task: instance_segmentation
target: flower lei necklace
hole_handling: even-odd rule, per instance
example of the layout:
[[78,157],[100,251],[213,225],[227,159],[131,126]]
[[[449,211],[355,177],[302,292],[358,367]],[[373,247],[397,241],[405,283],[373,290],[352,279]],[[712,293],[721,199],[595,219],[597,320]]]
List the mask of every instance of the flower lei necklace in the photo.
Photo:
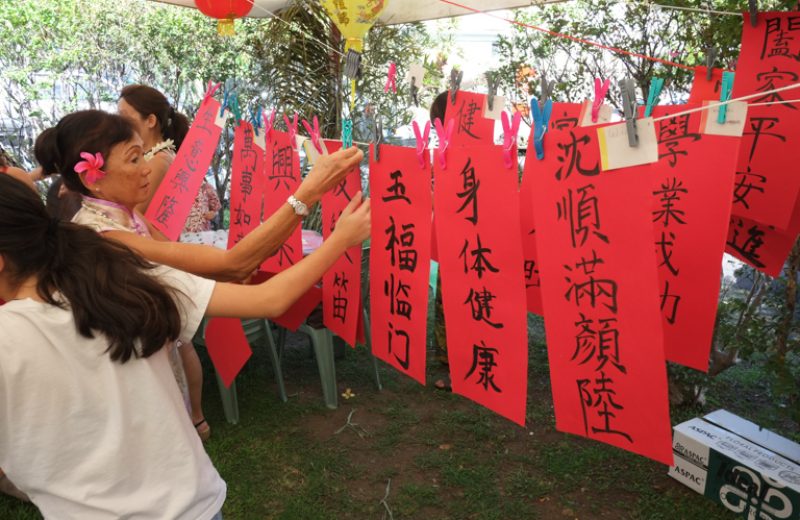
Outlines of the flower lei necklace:
[[175,152],[174,140],[168,139],[154,145],[153,147],[144,154],[144,159],[149,162],[155,155],[162,151],[167,150]]

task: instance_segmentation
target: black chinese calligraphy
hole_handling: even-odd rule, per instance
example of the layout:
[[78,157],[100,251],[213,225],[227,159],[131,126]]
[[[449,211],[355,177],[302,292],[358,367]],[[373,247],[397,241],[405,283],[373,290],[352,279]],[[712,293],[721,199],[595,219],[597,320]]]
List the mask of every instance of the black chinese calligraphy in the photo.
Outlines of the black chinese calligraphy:
[[349,281],[346,277],[346,273],[342,271],[343,272],[335,272],[333,285],[336,291],[333,298],[333,318],[339,320],[343,323],[346,322],[349,301],[347,297],[347,289]]
[[609,243],[608,236],[601,232],[601,223],[598,198],[593,195],[594,185],[589,184],[577,189],[578,201],[574,200],[574,194],[572,189],[567,190],[567,195],[561,201],[556,203],[558,212],[557,217],[559,221],[563,220],[569,223],[573,248],[579,247],[586,244],[590,232],[597,238],[605,243]]
[[800,61],[800,53],[792,54],[791,43],[795,40],[794,35],[789,34],[800,30],[800,16],[790,16],[784,20],[781,16],[771,17],[769,15],[766,19],[766,28],[760,56],[761,60],[779,57],[789,58],[796,61]]
[[[621,411],[625,408],[615,400],[616,392],[613,388],[614,379],[606,376],[601,370],[599,375],[594,381],[590,379],[580,379],[576,381],[582,410],[585,433],[588,437],[590,429],[593,434],[605,434],[621,436],[632,444],[634,439],[627,433],[616,429],[612,426],[612,422],[617,416],[614,410]],[[589,412],[594,412],[595,416],[600,419],[601,427],[590,426]],[[594,386],[590,387],[593,381]]]
[[[402,368],[407,370],[410,365],[410,338],[408,333],[404,330],[396,329],[393,323],[389,323],[388,336],[388,352],[393,355]],[[398,348],[393,340],[396,338],[400,338],[399,342],[402,342],[402,346]],[[399,350],[402,355],[396,354]]]
[[617,304],[618,284],[614,279],[595,278],[595,270],[605,261],[597,256],[596,251],[592,250],[592,257],[587,259],[582,257],[580,261],[575,263],[574,267],[570,265],[563,266],[567,272],[565,279],[569,285],[564,297],[568,301],[573,302],[579,307],[587,300],[591,308],[596,308],[599,303],[615,314],[618,310]]
[[659,131],[658,140],[667,150],[659,154],[659,159],[669,156],[668,163],[671,167],[676,167],[679,156],[688,156],[688,151],[680,146],[687,141],[690,142],[698,141],[702,138],[700,134],[689,131],[690,119],[693,114],[686,114],[681,116],[673,117],[661,122],[658,127]]
[[390,315],[395,316],[399,316],[411,320],[413,308],[409,300],[410,289],[410,285],[403,283],[402,280],[396,279],[394,274],[392,273],[387,281],[384,281],[384,295],[389,296],[390,308]]
[[470,99],[469,101],[463,100],[456,114],[458,133],[464,133],[472,138],[479,139],[479,137],[473,133],[473,127],[476,123],[476,117],[480,117],[479,113],[482,108],[475,101]]
[[497,297],[484,286],[481,290],[475,290],[471,288],[469,293],[464,303],[470,305],[473,320],[483,322],[496,329],[504,328],[503,323],[498,323],[491,321],[492,312],[494,308],[492,303]]
[[[476,239],[476,247],[470,248],[469,240],[465,239],[463,248],[458,257],[463,259],[465,275],[470,271],[475,272],[480,280],[486,271],[497,273],[500,271],[489,261],[489,256],[492,252],[492,249],[483,246],[479,233]],[[472,259],[471,265],[469,259],[470,255]]]
[[685,210],[679,209],[678,204],[681,200],[682,194],[688,194],[688,189],[683,186],[683,182],[678,180],[675,176],[660,185],[660,189],[653,192],[653,195],[658,197],[660,208],[653,212],[653,222],[661,222],[665,228],[671,225],[671,223],[686,224],[685,217]]
[[776,132],[771,132],[768,130],[773,130],[780,122],[780,118],[776,117],[749,117],[750,130],[743,132],[743,135],[749,135],[753,136],[753,140],[750,151],[748,161],[752,161],[757,149],[759,143],[763,137],[769,137],[780,140],[782,142],[786,142],[786,137]]
[[590,144],[591,140],[586,134],[578,138],[573,131],[569,131],[569,141],[565,143],[557,143],[557,148],[561,151],[557,159],[563,166],[559,167],[555,175],[556,180],[567,180],[573,172],[577,171],[580,175],[587,176],[597,176],[600,172],[599,160],[593,166],[584,164],[582,158],[582,148]]
[[760,259],[759,251],[764,244],[764,240],[765,232],[756,223],[747,228],[743,220],[739,218],[732,218],[729,232],[729,237],[726,245],[756,267],[761,268],[766,266]]
[[283,183],[285,190],[290,190],[296,179],[294,172],[294,153],[291,146],[287,146],[278,148],[278,144],[276,141],[273,145],[274,152],[272,158],[272,169],[267,181],[274,182],[273,191],[277,191]]
[[165,195],[159,204],[156,211],[156,221],[166,226],[171,217],[175,214],[175,206],[179,203],[176,198],[169,195]]
[[387,195],[381,197],[384,202],[403,201],[410,205],[411,201],[406,195],[406,189],[405,184],[401,182],[402,177],[402,173],[399,169],[390,173],[390,178],[393,180],[392,184],[387,187]]
[[477,370],[478,377],[477,384],[482,386],[487,391],[490,387],[494,392],[501,393],[503,392],[497,385],[494,380],[495,378],[494,369],[497,365],[495,358],[498,353],[498,349],[489,347],[481,340],[479,345],[473,345],[472,358],[472,363],[470,368],[465,377],[465,381]]
[[758,173],[753,172],[749,165],[745,171],[736,171],[736,182],[734,188],[734,197],[733,204],[739,204],[749,209],[750,207],[748,200],[751,192],[764,193],[764,189],[767,182],[767,177]]
[[392,266],[399,266],[399,269],[414,272],[417,266],[418,252],[414,246],[414,230],[415,226],[413,223],[401,225],[401,232],[398,237],[395,221],[393,216],[389,216],[390,222],[389,226],[385,231],[387,238],[387,243],[384,249],[390,252],[390,261]]
[[457,209],[457,213],[461,213],[469,208],[465,219],[474,225],[478,225],[478,190],[480,186],[480,180],[476,180],[475,170],[471,163],[471,157],[468,157],[467,161],[461,172],[462,182],[462,187],[463,191],[457,193],[457,197],[462,200],[461,206]]
[[627,374],[627,369],[622,363],[620,357],[619,338],[620,334],[616,326],[617,318],[606,318],[597,320],[597,327],[594,319],[588,317],[581,311],[579,320],[574,323],[579,330],[576,336],[575,350],[570,360],[577,361],[579,365],[583,365],[593,360],[597,362],[596,371],[604,370],[609,361],[620,373]]

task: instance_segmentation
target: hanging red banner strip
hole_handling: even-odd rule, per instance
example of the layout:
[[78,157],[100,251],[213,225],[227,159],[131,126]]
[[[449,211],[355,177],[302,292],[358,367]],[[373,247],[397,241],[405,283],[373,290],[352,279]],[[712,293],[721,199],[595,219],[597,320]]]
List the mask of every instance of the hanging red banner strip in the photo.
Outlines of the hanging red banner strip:
[[[541,277],[538,264],[535,218],[532,204],[533,196],[533,177],[540,171],[541,161],[537,160],[533,140],[533,129],[531,129],[526,156],[522,180],[520,185],[521,233],[524,257],[524,267],[527,307],[529,312],[543,316],[544,314],[541,293]],[[554,103],[549,124],[548,131],[578,127],[582,105],[573,103]]]
[[[325,274],[323,278],[323,324],[353,347],[357,344],[358,326],[362,309],[361,298],[361,267],[362,249],[360,244],[347,250]],[[360,168],[355,168],[343,181],[322,197],[322,218],[323,235],[326,240],[333,231],[337,220],[354,195],[361,190]],[[341,141],[324,140],[329,153],[333,153],[342,148]]]
[[693,83],[688,101],[689,104],[699,104],[703,101],[720,101],[722,77],[724,69],[718,68],[712,69],[711,79],[708,78],[707,67],[699,66],[695,68]]
[[[800,223],[792,221],[796,201],[800,192],[800,176],[796,175],[795,155],[800,146],[800,107],[795,104],[750,107],[740,149],[732,214],[783,230],[799,227]],[[738,61],[733,93],[733,98],[768,91],[795,83],[800,79],[800,61],[796,60],[800,52],[800,12],[768,12],[758,14],[757,24],[754,28],[747,12],[744,16],[741,53]],[[780,101],[787,98],[781,93],[770,93],[748,101],[753,104]]]
[[546,309],[546,329],[556,423],[559,430],[598,440],[672,465],[672,450],[666,372],[658,297],[658,278],[653,240],[650,169],[644,166],[601,172],[597,128],[578,128],[550,132],[545,141],[545,156],[538,174],[534,176],[533,203],[535,214],[544,305]]
[[454,128],[449,147],[469,146],[477,144],[493,144],[495,120],[483,117],[483,108],[485,104],[485,95],[471,92],[457,91],[455,102],[451,101],[450,94],[448,94],[444,125],[446,128],[450,120],[454,120]]
[[[295,193],[301,181],[299,153],[294,148],[290,133],[273,130],[269,133],[267,145],[267,158],[265,166],[264,183],[264,220],[268,218],[285,205],[289,196]],[[294,231],[273,255],[263,262],[260,269],[265,272],[276,273],[282,271],[301,260],[303,256],[302,247],[302,231],[299,224]]]
[[264,149],[258,146],[252,125],[248,122],[242,122],[235,128],[234,139],[234,148],[232,162],[230,208],[230,225],[227,248],[230,249],[250,232],[259,226],[261,217],[263,192],[262,180],[264,163]]
[[453,391],[475,401],[522,426],[525,422],[528,352],[522,248],[520,241],[520,212],[517,186],[518,178],[516,164],[504,169],[502,146],[479,145],[451,149],[446,152],[446,169],[439,170],[439,149],[435,155],[436,173],[434,199],[437,225],[442,232],[437,234],[449,364]]
[[[651,165],[652,218],[660,287],[659,292],[666,360],[707,372],[718,303],[722,262],[730,217],[734,175],[740,138],[700,134],[701,113],[693,113],[659,121],[656,126],[659,143],[659,162]],[[654,108],[653,116],[658,117],[685,110],[687,105]]]
[[216,370],[226,387],[229,387],[252,354],[251,348],[248,342],[240,319],[232,318],[214,318],[209,321],[205,331],[205,339],[209,355]]
[[774,277],[779,276],[796,240],[797,232],[793,231],[788,232],[777,230],[772,226],[765,225],[746,218],[733,215],[730,220],[726,244],[726,252],[756,269]]
[[175,241],[179,238],[210,164],[226,120],[220,116],[220,103],[212,98],[208,98],[201,105],[186,137],[169,169],[158,187],[144,216],[170,240]]
[[374,356],[386,362],[424,385],[426,369],[426,343],[430,258],[432,201],[430,164],[426,161],[421,167],[415,149],[384,145],[379,148],[379,161],[370,160],[370,186],[372,217],[372,230],[370,256],[370,290],[372,351]]

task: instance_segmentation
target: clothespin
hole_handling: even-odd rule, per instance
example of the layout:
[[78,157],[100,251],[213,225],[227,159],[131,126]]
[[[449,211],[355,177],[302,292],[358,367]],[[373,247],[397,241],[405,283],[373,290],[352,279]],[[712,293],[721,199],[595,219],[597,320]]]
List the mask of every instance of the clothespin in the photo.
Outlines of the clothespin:
[[460,89],[460,85],[463,78],[463,71],[458,70],[454,68],[451,70],[450,81],[450,99],[452,104],[455,104],[457,91]]
[[550,99],[555,85],[555,81],[548,81],[545,74],[543,73],[540,78],[541,96],[538,101],[540,110],[543,110],[546,102]]
[[387,80],[384,89],[384,93],[388,92],[390,87],[394,94],[397,92],[396,80],[397,70],[395,62],[390,62],[388,71],[387,76]]
[[441,120],[437,118],[434,123],[439,141],[439,155],[440,165],[443,170],[446,169],[446,160],[445,156],[447,148],[448,148],[454,127],[454,119],[450,119],[447,124],[446,129],[442,124]]
[[[735,72],[728,72],[723,72],[720,97],[720,101],[724,102],[731,99],[733,85],[735,76]],[[724,104],[725,105],[720,105],[719,109],[717,122],[720,124],[724,124],[726,122],[728,105]]]
[[419,160],[420,168],[425,168],[426,162],[424,155],[428,147],[431,124],[429,120],[426,123],[424,132],[421,132],[418,122],[414,120],[412,124],[416,139],[416,152]]
[[264,124],[265,134],[265,140],[268,140],[272,131],[274,127],[274,123],[276,115],[276,108],[273,108],[269,116],[268,117],[266,113],[262,113],[263,120]]
[[373,142],[373,159],[375,162],[379,162],[380,156],[380,147],[383,142],[383,129],[379,117],[376,116],[374,120],[374,126],[373,128],[375,135]]
[[238,95],[236,91],[232,91],[231,95],[228,101],[228,105],[235,117],[236,125],[239,125],[242,119],[242,115],[241,110],[239,104]]
[[758,14],[757,1],[755,0],[748,0],[750,20],[752,27],[757,27],[757,18]]
[[650,117],[652,113],[653,108],[658,102],[662,88],[663,88],[664,80],[663,78],[653,78],[651,81],[650,87],[644,113],[645,117]]
[[353,123],[351,119],[343,119],[342,124],[342,138],[343,148],[348,148],[353,146],[353,136],[352,138]]
[[419,88],[416,84],[417,78],[414,76],[412,76],[410,86],[410,98],[411,102],[413,102],[415,106],[419,106],[418,96]]
[[219,116],[222,117],[229,103],[230,90],[226,89],[228,88],[223,87],[223,101],[220,108],[220,112]]
[[507,169],[512,168],[513,164],[511,153],[516,142],[518,132],[521,120],[521,114],[517,111],[515,111],[513,117],[509,118],[508,113],[504,110],[501,115],[501,119],[503,127],[503,133],[504,143],[503,150],[504,164]]
[[204,95],[203,99],[202,104],[205,104],[216,92],[221,86],[221,82],[215,84],[209,79],[207,89]]
[[597,123],[599,118],[599,112],[610,86],[610,79],[606,79],[601,83],[600,78],[595,78],[594,85],[595,97],[592,104],[591,113],[591,120],[593,123]]
[[632,78],[625,78],[619,82],[622,97],[623,113],[625,120],[629,144],[630,147],[638,147],[638,136],[636,120],[636,99],[635,84]]
[[717,47],[709,46],[706,50],[706,63],[707,65],[706,80],[710,82],[712,80],[714,64],[718,51]]
[[487,95],[487,104],[489,111],[494,111],[494,99],[497,93],[498,86],[498,82],[496,78],[494,73],[490,72],[486,72],[485,75],[487,83],[488,94]]
[[251,120],[255,135],[258,136],[259,130],[263,124],[262,113],[262,107],[258,106],[254,108],[252,107],[250,108]]
[[297,150],[296,138],[298,123],[298,116],[295,111],[293,122],[290,122],[289,118],[284,114],[283,117],[285,124],[286,124],[291,146],[293,150]]
[[313,118],[313,126],[305,120],[302,121],[303,125],[307,131],[311,140],[312,144],[318,152],[318,153],[323,154],[323,149],[320,142],[320,129],[318,119],[316,115]]
[[538,160],[544,160],[543,140],[549,125],[549,121],[552,111],[552,100],[547,100],[544,104],[543,108],[539,108],[541,104],[535,97],[531,99],[531,109],[533,117],[534,143],[536,154]]

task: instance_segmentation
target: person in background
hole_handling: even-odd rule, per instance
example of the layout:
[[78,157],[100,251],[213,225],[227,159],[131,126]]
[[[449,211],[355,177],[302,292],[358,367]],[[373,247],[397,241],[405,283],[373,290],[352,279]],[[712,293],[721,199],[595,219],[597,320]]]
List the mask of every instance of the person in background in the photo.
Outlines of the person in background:
[[19,180],[33,190],[37,192],[33,177],[26,172],[25,170],[9,165],[8,161],[4,153],[0,153],[0,174],[6,174]]
[[[0,410],[0,464],[19,493],[31,498],[45,519],[136,518],[183,520],[220,520],[227,488],[195,433],[170,370],[168,352],[178,337],[192,337],[204,315],[243,318],[273,318],[282,314],[326,272],[349,247],[360,245],[370,234],[370,203],[358,193],[342,214],[332,234],[316,252],[262,284],[251,286],[216,282],[146,261],[120,242],[104,239],[92,229],[48,216],[40,197],[17,179],[0,174],[0,298],[8,302],[0,308],[0,383],[3,389]],[[123,144],[106,153],[109,169],[126,162],[127,148]]]
[[[56,126],[43,132],[37,139],[35,149],[36,158],[46,171],[60,172],[67,188],[82,195],[82,206],[72,221],[91,227],[104,237],[126,245],[151,261],[221,281],[240,281],[250,276],[264,260],[275,252],[301,221],[304,212],[297,205],[312,206],[343,179],[350,170],[361,162],[364,154],[354,146],[320,158],[305,178],[293,196],[283,207],[229,250],[193,244],[170,242],[135,209],[150,194],[151,161],[144,161],[144,143],[128,120],[120,116],[96,110],[74,112],[62,118]],[[173,359],[173,368],[178,385],[188,386],[191,416],[202,439],[211,433],[201,408],[202,369],[190,337],[181,339],[182,347],[178,349],[184,366]],[[187,362],[189,349],[194,360]],[[109,156],[114,152],[115,161]]]
[[184,232],[201,232],[211,230],[211,223],[216,217],[221,207],[221,203],[216,192],[210,184],[204,180],[187,219]]
[[66,188],[61,177],[57,176],[49,188],[46,197],[46,208],[49,214],[53,217],[57,217],[63,220],[70,221],[81,208],[81,195]]

